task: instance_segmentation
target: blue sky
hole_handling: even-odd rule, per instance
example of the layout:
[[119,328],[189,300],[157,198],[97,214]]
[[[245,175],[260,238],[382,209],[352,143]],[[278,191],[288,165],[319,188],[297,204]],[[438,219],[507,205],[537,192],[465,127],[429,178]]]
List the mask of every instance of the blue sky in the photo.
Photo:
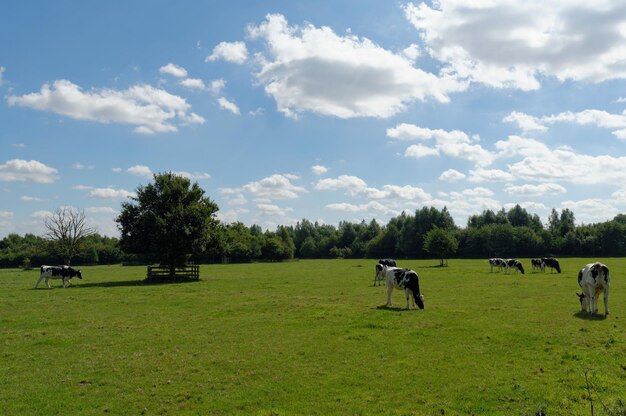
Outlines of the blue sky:
[[426,206],[447,207],[460,227],[465,225],[469,215],[519,204],[546,221],[551,209],[571,208],[579,224],[609,220],[626,208],[626,4],[620,1],[516,0],[414,2],[348,1],[218,1],[4,2],[0,9],[0,235],[43,232],[43,219],[60,206],[80,207],[101,234],[118,235],[114,220],[122,203],[155,172],[173,171],[193,178],[220,207],[219,218],[226,222],[240,221],[269,229],[307,219],[336,225],[340,220],[386,222],[390,217]]

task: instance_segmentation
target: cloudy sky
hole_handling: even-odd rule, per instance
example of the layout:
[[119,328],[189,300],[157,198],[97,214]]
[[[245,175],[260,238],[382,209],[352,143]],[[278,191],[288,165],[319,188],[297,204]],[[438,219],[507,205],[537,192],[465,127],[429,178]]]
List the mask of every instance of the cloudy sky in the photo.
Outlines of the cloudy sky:
[[546,220],[551,209],[571,208],[579,224],[605,221],[626,209],[626,3],[622,1],[542,0],[444,0],[420,3],[370,0],[296,1],[173,1],[91,2],[3,1],[0,10],[0,235],[42,232],[43,218],[60,206],[80,207],[103,235],[118,235],[114,220],[123,202],[157,172],[174,171],[194,179],[218,205],[224,222],[240,221],[269,229],[305,218],[335,225],[341,220],[386,222],[390,217],[426,206],[447,207],[460,227],[465,225],[470,214],[510,207],[517,203]]

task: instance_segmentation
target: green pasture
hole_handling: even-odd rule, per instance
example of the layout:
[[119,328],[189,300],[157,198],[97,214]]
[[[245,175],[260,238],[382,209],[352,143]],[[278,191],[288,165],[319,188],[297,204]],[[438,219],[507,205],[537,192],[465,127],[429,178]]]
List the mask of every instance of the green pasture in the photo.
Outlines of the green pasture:
[[101,266],[81,268],[84,277],[65,290],[54,280],[52,289],[33,289],[39,270],[0,270],[0,414],[5,415],[421,415],[589,415],[592,399],[596,415],[623,414],[626,404],[626,309],[625,258],[603,259],[611,270],[610,316],[589,316],[579,313],[577,271],[591,259],[561,259],[563,273],[531,273],[529,260],[523,260],[527,274],[490,273],[486,260],[449,260],[449,267],[440,268],[437,261],[404,261],[399,264],[418,271],[426,309],[405,311],[403,293],[394,290],[392,308],[381,307],[385,302],[385,288],[372,286],[375,260],[320,260],[232,265],[203,265],[200,282],[144,285],[145,267]]

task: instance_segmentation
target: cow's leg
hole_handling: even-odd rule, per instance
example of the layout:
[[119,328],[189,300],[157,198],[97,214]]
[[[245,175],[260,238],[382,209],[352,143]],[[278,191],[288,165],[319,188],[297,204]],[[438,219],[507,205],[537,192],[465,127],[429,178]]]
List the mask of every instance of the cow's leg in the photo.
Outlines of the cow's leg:
[[404,289],[406,301],[406,309],[410,309],[409,296],[410,298],[409,291],[410,293],[409,289],[406,288]]
[[41,274],[35,285],[35,288],[37,288],[39,284],[44,278],[43,274],[42,276]]
[[388,284],[387,285],[386,289],[387,295],[387,299],[386,306],[389,307],[391,306],[391,296],[393,288],[393,286]]
[[50,281],[49,283],[50,279],[51,278],[47,277],[45,278],[45,282],[48,288],[50,289],[51,288]]
[[605,316],[609,314],[608,301],[608,297],[609,287],[607,286],[605,286],[604,291],[604,300],[605,312]]

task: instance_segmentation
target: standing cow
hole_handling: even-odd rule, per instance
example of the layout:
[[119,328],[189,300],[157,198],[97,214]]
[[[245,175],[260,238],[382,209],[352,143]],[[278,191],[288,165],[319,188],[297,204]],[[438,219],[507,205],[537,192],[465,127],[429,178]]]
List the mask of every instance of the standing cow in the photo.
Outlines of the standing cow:
[[597,314],[598,306],[598,298],[602,292],[604,296],[605,316],[609,314],[608,301],[610,278],[608,266],[598,262],[588,264],[581,269],[578,275],[578,283],[582,290],[581,294],[577,294],[579,298],[581,306],[581,311],[586,311],[590,314]]
[[560,272],[561,274],[561,270],[559,262],[556,258],[550,258],[544,257],[541,259],[542,265],[543,263],[543,268],[548,267],[552,270],[551,271],[552,273],[555,268],[559,274]]
[[45,279],[45,282],[48,288],[51,288],[49,281],[51,279],[62,279],[62,284],[64,288],[70,285],[70,279],[74,277],[82,278],[80,270],[76,270],[69,266],[44,266],[46,265],[40,267],[40,276],[35,286],[36,289],[40,282]]
[[524,269],[522,264],[519,260],[515,259],[507,259],[506,262],[506,274],[510,273],[510,269],[513,268],[517,274],[518,270],[519,271],[523,274],[524,274]]
[[392,259],[387,258],[385,259],[380,259],[376,265],[375,268],[374,286],[378,285],[377,284],[377,283],[381,285],[385,278],[383,271],[383,266],[394,267],[396,267],[396,261]]
[[404,269],[393,267],[383,266],[383,272],[385,276],[386,282],[387,301],[385,306],[390,307],[391,305],[391,296],[393,288],[402,289],[404,290],[406,299],[406,308],[410,310],[409,299],[410,297],[414,306],[417,305],[420,309],[424,309],[424,297],[421,295],[419,285],[419,278],[417,273],[410,269]]
[[489,259],[490,268],[490,272],[493,272],[495,266],[496,267],[497,267],[499,271],[500,271],[507,266],[506,265],[505,261],[501,258],[493,258]]

